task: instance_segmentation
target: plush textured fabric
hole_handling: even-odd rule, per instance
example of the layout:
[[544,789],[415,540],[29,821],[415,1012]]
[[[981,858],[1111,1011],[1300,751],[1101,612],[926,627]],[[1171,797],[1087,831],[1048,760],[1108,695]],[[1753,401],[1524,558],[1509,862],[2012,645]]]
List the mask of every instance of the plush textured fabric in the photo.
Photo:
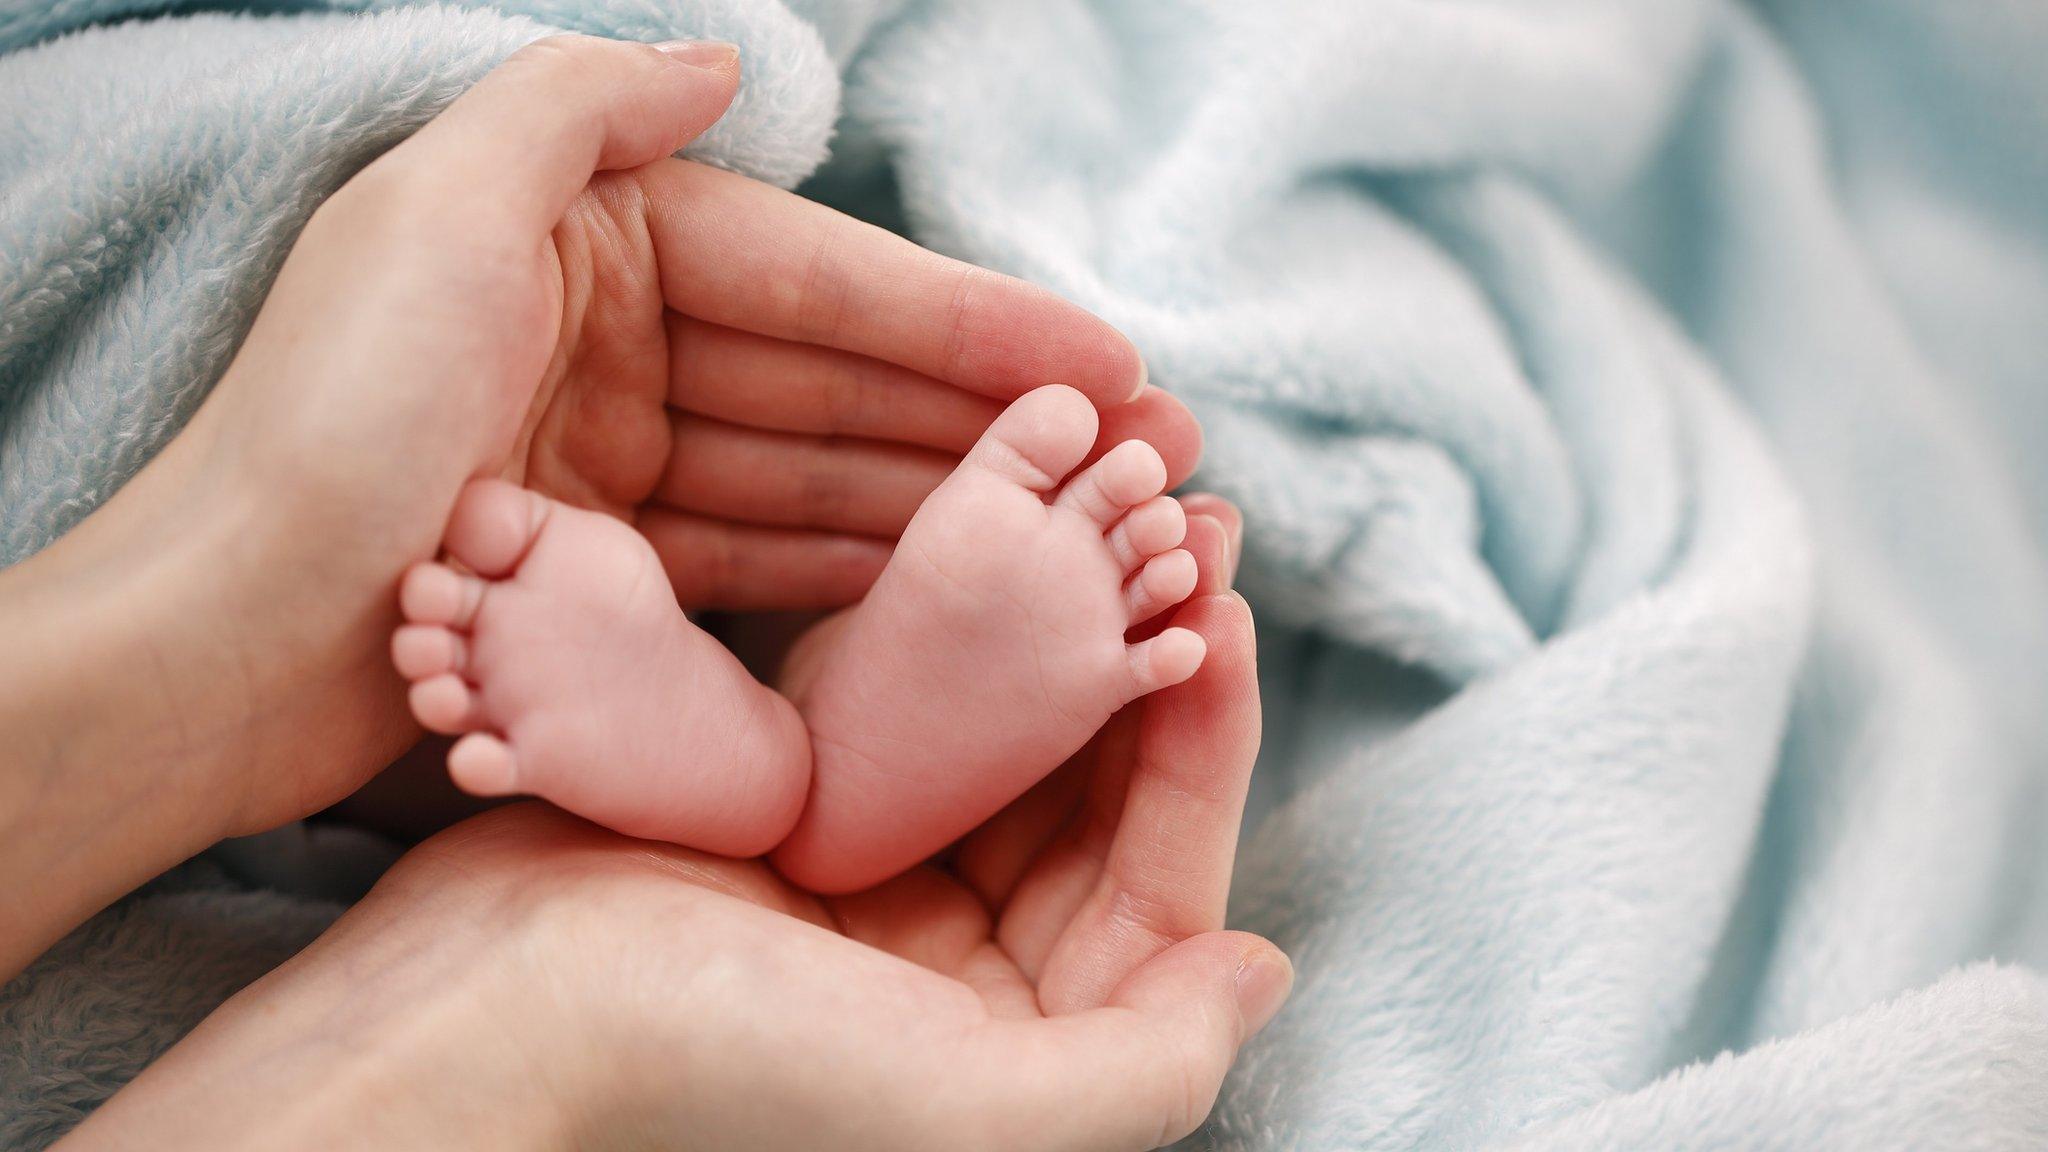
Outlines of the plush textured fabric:
[[[0,107],[26,111],[0,123],[0,427],[0,564],[18,560],[48,543],[129,478],[189,416],[227,363],[298,229],[323,197],[364,164],[408,134],[517,46],[549,30],[526,16],[428,6],[334,5],[393,9],[369,15],[308,14],[289,19],[212,14],[95,28],[33,48],[36,39],[88,19],[161,4],[10,1],[0,13],[0,51],[15,49],[0,69]],[[599,29],[636,40],[688,34],[742,36],[758,76],[694,153],[787,186],[804,176],[823,155],[837,96],[837,80],[816,33],[784,12],[717,0],[686,5],[614,3]],[[535,0],[497,7],[544,19],[579,5]]]
[[60,1137],[109,1095],[110,1087],[127,1083],[164,1049],[166,1039],[183,1034],[222,1001],[304,947],[339,914],[340,905],[309,898],[289,899],[242,887],[215,868],[193,864],[159,880],[76,931],[0,992],[0,1098],[8,1109],[0,1130],[8,1148],[42,1147]]
[[[1295,1001],[1246,1054],[1194,1148],[2030,1149],[2048,1145],[2048,880],[2038,830],[2048,811],[2048,453],[2048,71],[2048,16],[2023,3],[1294,3],[951,0],[869,4],[596,0],[455,7],[237,18],[195,14],[39,40],[130,8],[114,0],[0,6],[0,124],[0,562],[30,554],[133,473],[204,395],[297,225],[319,196],[544,25],[642,37],[723,34],[747,51],[747,97],[702,147],[705,156],[786,183],[812,170],[842,102],[831,158],[804,190],[956,255],[1047,283],[1119,323],[1210,432],[1201,482],[1244,505],[1270,725],[1232,918],[1288,947],[1301,971]],[[0,1138],[28,1147],[53,1136],[334,907],[272,890],[190,907],[141,896],[88,926],[0,999]],[[269,843],[240,848],[235,889],[323,875],[320,857]]]

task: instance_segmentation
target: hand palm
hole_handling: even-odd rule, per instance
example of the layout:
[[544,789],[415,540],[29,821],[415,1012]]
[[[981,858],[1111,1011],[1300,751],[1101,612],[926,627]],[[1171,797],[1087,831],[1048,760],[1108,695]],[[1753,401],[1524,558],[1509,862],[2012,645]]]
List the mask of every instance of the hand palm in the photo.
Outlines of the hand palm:
[[[323,732],[324,753],[244,802],[232,831],[263,829],[342,799],[415,738],[386,657],[395,572],[432,552],[463,481],[497,470],[559,498],[631,519],[659,553],[686,608],[804,609],[843,606],[865,593],[918,504],[1011,396],[1058,377],[1107,404],[1136,392],[1143,371],[1127,341],[1089,314],[1038,289],[959,264],[795,196],[726,172],[672,159],[585,178],[546,231],[525,240],[485,210],[419,212],[405,149],[428,139],[433,126],[330,198],[295,247],[236,363],[171,452],[202,473],[227,450],[251,458],[245,470],[294,496],[294,555],[279,566],[316,574],[271,607],[305,643],[264,653],[263,683],[337,683],[337,691],[302,697],[280,729]],[[1178,479],[1192,469],[1200,440],[1187,411],[1155,388],[1103,414],[1104,440],[1139,434],[1159,445]]]
[[[1130,398],[1141,373],[1128,345],[1093,318],[1033,288],[926,254],[902,240],[771,188],[701,166],[673,161],[596,177],[555,229],[534,277],[518,289],[530,299],[497,315],[526,315],[537,300],[559,319],[559,335],[504,474],[557,498],[636,521],[657,545],[685,607],[831,607],[850,602],[866,590],[910,516],[1009,399],[1049,380],[1074,383],[1101,404]],[[1138,435],[1159,445],[1178,483],[1192,469],[1200,437],[1184,409],[1154,388],[1105,415],[1101,447]]]
[[[731,861],[673,846],[625,840],[536,804],[496,811],[416,849],[354,917],[428,900],[453,917],[440,930],[461,935],[463,919],[511,905],[529,934],[521,947],[486,946],[488,955],[518,957],[517,987],[579,988],[624,1014],[591,1010],[579,994],[564,1026],[616,1060],[595,1073],[613,1090],[664,1100],[661,1119],[712,1146],[807,1146],[829,1137],[843,1146],[1151,1147],[1184,1133],[1200,1120],[1237,1044],[1284,994],[1284,974],[1261,1009],[1219,1007],[1205,996],[1269,946],[1219,929],[1236,827],[1257,733],[1249,622],[1240,600],[1213,592],[1222,530],[1202,516],[1195,534],[1212,592],[1182,607],[1174,622],[1203,632],[1211,658],[1195,679],[1132,705],[1067,766],[964,841],[951,857],[849,898],[820,899],[789,886],[760,861]],[[755,1056],[773,1061],[776,1084],[801,1084],[802,1099],[783,1109],[726,1107],[765,1092]],[[614,1017],[628,1021],[626,1041],[597,1028]]]

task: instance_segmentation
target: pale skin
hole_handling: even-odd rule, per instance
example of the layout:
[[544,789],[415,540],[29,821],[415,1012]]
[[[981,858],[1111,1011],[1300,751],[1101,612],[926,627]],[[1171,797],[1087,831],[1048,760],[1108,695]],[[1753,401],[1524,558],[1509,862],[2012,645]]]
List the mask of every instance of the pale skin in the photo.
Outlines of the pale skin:
[[1219,930],[1259,722],[1249,612],[1226,587],[1231,516],[1191,516],[1188,544],[1203,569],[1201,588],[1172,618],[1206,638],[1210,655],[1196,676],[1127,708],[1069,764],[962,842],[948,868],[922,867],[869,892],[826,900],[799,891],[766,866],[612,834],[533,804],[497,810],[422,844],[313,948],[237,997],[73,1134],[78,1147],[698,1147],[716,1149],[1145,1149],[1185,1136],[1205,1115],[1236,1049],[1280,1008],[1293,977],[1284,957],[1257,936]]
[[[1141,435],[1184,477],[1200,437],[1180,405],[1145,385],[1136,352],[1107,325],[1041,290],[944,259],[807,202],[729,174],[663,157],[721,113],[738,80],[733,60],[694,69],[647,49],[605,46],[615,59],[593,64],[587,42],[557,39],[520,56],[329,200],[304,231],[237,358],[191,424],[121,493],[42,554],[0,573],[0,624],[15,658],[0,664],[0,730],[25,735],[0,747],[0,870],[46,879],[0,893],[0,971],[11,973],[119,894],[225,836],[261,831],[345,798],[420,736],[388,657],[401,571],[433,553],[465,481],[500,474],[562,499],[632,516],[662,559],[681,605],[754,609],[838,607],[860,597],[886,562],[895,535],[1010,396],[1059,378],[1105,407],[1103,442]],[[739,467],[702,472],[706,455]]]
[[[117,497],[47,551],[0,574],[0,731],[0,971],[10,974],[108,901],[222,836],[268,828],[347,796],[418,735],[387,657],[401,571],[432,553],[465,482],[503,475],[560,499],[634,518],[687,606],[810,608],[848,604],[866,590],[912,511],[1011,397],[1059,379],[1103,408],[1098,448],[1136,436],[1157,446],[1172,477],[1191,469],[1198,439],[1183,410],[1144,385],[1134,352],[1105,325],[1042,292],[946,261],[782,193],[665,157],[722,111],[738,78],[730,50],[559,40],[526,51],[328,202],[304,233],[240,355],[191,426]],[[1081,759],[971,836],[949,881],[886,888],[887,938],[827,934],[804,920],[860,907],[808,903],[761,868],[618,838],[533,807],[494,814],[425,845],[307,953],[236,999],[70,1138],[77,1146],[300,1145],[483,1147],[576,1140],[731,1147],[957,1143],[1035,1101],[1059,1120],[1036,1146],[1141,1147],[1198,1118],[1237,1045],[1285,998],[1287,962],[1264,940],[1218,930],[1255,719],[1246,618],[1215,576],[1174,618],[1208,641],[1204,671],[1120,714]],[[917,1102],[876,1089],[851,1101],[876,1044],[961,1035],[959,1053],[1026,1053],[1016,1081],[977,1079],[982,1062],[947,1063]],[[1235,518],[1220,501],[1188,501],[1188,550],[1222,556]],[[901,987],[887,1029],[818,997]],[[799,954],[806,987],[725,981]],[[1000,989],[1029,988],[1046,1020],[996,1013]],[[721,484],[704,459],[754,462],[749,484]],[[728,1075],[686,1086],[663,1058]],[[1081,814],[1078,841],[1053,835],[1047,815]],[[778,1038],[772,1054],[728,1040]]]
[[411,680],[412,711],[429,729],[463,736],[448,755],[451,775],[482,796],[530,792],[620,831],[744,858],[773,850],[782,874],[813,892],[857,892],[905,870],[981,823],[1072,754],[1128,702],[1193,675],[1205,651],[1199,634],[1175,627],[1127,644],[1125,634],[1185,599],[1197,580],[1180,504],[1162,495],[1166,466],[1151,444],[1129,440],[1082,468],[1099,426],[1094,407],[1076,390],[1055,385],[1031,392],[1002,413],[914,517],[873,589],[856,606],[810,630],[787,661],[779,693],[760,684],[717,642],[683,617],[648,543],[625,525],[493,480],[472,484],[458,504],[445,543],[455,563],[415,566],[400,593],[408,623],[394,635],[393,664]]

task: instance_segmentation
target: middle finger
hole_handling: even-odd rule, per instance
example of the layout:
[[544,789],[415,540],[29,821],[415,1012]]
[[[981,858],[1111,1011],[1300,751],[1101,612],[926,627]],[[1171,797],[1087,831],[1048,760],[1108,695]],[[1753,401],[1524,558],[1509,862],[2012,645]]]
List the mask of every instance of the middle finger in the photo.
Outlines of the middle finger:
[[804,528],[889,538],[899,535],[919,506],[956,465],[957,457],[929,449],[872,440],[785,433],[744,426],[672,411],[673,449],[655,495],[656,503],[682,511],[758,525]]
[[667,317],[670,353],[670,406],[732,423],[786,432],[885,439],[963,454],[1003,408],[1002,403],[891,363],[823,346],[794,343],[671,313]]

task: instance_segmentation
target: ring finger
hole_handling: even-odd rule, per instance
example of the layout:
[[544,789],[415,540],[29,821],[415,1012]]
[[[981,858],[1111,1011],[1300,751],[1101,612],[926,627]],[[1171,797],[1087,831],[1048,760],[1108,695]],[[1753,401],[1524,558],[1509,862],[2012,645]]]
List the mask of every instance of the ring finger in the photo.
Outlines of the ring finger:
[[671,413],[674,442],[667,468],[655,492],[655,504],[698,515],[759,525],[893,538],[901,533],[920,504],[957,464],[957,457],[938,451],[882,441],[775,432],[682,413]]

